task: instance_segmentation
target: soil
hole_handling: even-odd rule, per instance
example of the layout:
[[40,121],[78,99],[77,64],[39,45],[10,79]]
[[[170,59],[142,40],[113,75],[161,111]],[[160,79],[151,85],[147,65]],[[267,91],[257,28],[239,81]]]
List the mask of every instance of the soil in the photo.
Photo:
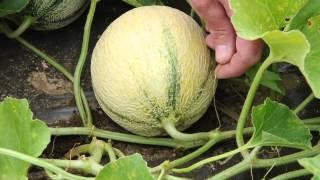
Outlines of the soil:
[[[44,121],[51,127],[60,126],[81,126],[81,121],[75,105],[71,84],[65,77],[28,50],[24,48],[14,41],[0,35],[0,100],[7,96],[28,99],[35,117]],[[28,31],[22,36],[42,50],[55,58],[70,71],[73,72],[81,48],[82,32],[86,16],[85,14],[75,22],[67,27],[55,31],[45,32]],[[103,113],[95,100],[91,85],[89,68],[90,56],[95,43],[110,22],[123,13],[132,8],[119,0],[100,1],[97,9],[92,29],[89,53],[85,70],[82,76],[82,85],[88,98],[90,106],[93,111],[95,125],[100,128],[115,131],[126,132]],[[220,81],[216,97],[216,103],[220,107],[218,111],[221,122],[218,121],[214,106],[210,107],[205,115],[186,132],[192,132],[207,131],[219,127],[223,130],[235,129],[237,118],[242,106],[246,91],[248,87],[233,81]],[[114,141],[113,145],[128,155],[136,152],[141,153],[150,166],[154,166],[167,159],[175,159],[188,153],[193,150],[181,151],[170,148],[134,144]],[[297,105],[309,92],[304,80],[295,68],[289,67],[283,73],[283,78],[288,91],[288,96],[278,98],[292,107]],[[74,146],[90,142],[90,138],[83,136],[64,136],[62,137],[53,137],[51,143],[45,151],[42,157],[55,158],[61,158]],[[189,178],[203,180],[240,161],[240,157],[236,156],[228,161],[207,165],[186,175]],[[189,163],[228,151],[236,147],[235,142],[231,140],[216,145],[205,154]],[[315,100],[301,115],[305,117],[311,117],[320,113],[318,109],[320,103]],[[30,171],[29,180],[47,179],[41,169],[34,167]],[[172,6],[189,13],[189,9],[184,0],[167,2]],[[298,166],[296,165],[284,166],[286,167],[275,168],[269,173],[270,177],[281,172],[285,172]],[[254,180],[263,178],[268,169],[253,170]],[[263,88],[259,93],[256,103],[261,102],[270,91]],[[251,179],[251,172],[246,172],[232,179]],[[267,148],[264,156],[275,157],[279,154]],[[291,151],[281,150],[284,154]]]

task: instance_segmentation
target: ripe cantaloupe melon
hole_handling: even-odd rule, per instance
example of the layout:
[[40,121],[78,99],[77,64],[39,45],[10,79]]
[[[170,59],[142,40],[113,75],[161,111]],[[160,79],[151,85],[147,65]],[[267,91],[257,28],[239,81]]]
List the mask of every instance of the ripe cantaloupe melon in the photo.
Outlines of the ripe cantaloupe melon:
[[164,6],[144,6],[128,11],[109,25],[97,43],[92,54],[91,69],[92,81],[95,94],[100,105],[110,118],[124,128],[133,133],[145,136],[164,135],[165,131],[162,125],[163,121],[171,121],[177,129],[182,130],[188,127],[199,119],[205,113],[211,102],[215,92],[214,63],[209,50],[206,45],[203,31],[191,17],[176,9]]

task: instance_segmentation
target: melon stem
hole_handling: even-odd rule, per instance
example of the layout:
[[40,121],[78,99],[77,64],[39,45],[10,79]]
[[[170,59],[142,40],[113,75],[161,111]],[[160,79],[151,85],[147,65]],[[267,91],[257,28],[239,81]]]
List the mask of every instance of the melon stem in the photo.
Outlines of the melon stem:
[[89,10],[84,28],[83,38],[82,42],[82,46],[80,56],[77,64],[75,70],[73,78],[74,80],[73,87],[75,99],[76,104],[79,110],[79,113],[85,127],[91,127],[93,126],[92,117],[85,113],[91,113],[87,111],[85,111],[84,102],[81,96],[81,76],[82,72],[86,59],[88,51],[89,45],[90,35],[91,31],[91,27],[96,7],[97,4],[97,0],[91,0],[91,2]]
[[184,133],[176,129],[174,122],[176,122],[170,118],[168,119],[166,119],[162,120],[162,125],[165,130],[172,138],[183,141],[194,141],[203,139],[206,140],[210,139],[210,132],[206,132],[194,133],[190,134]]
[[14,38],[18,37],[22,34],[35,22],[36,18],[31,16],[27,16],[24,20],[16,30],[6,35],[10,38]]

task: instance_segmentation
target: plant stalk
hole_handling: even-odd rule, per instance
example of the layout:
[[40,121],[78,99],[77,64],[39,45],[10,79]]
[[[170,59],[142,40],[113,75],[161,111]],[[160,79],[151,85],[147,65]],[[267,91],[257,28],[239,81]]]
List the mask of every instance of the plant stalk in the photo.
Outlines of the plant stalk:
[[229,178],[235,176],[235,175],[250,169],[251,168],[264,168],[274,166],[278,166],[292,163],[302,158],[310,157],[315,155],[320,154],[320,144],[319,144],[315,146],[310,150],[306,150],[292,154],[276,158],[268,159],[253,159],[252,161],[248,161],[245,158],[242,162],[235,165],[227,169],[212,177],[211,180],[214,179],[220,179]]
[[313,149],[301,151],[296,153],[280,157],[276,158],[268,159],[257,159],[253,165],[254,168],[262,168],[269,167],[273,165],[278,166],[291,163],[296,161],[298,159],[304,158],[320,154],[320,144],[318,144],[315,146],[311,148]]
[[[268,57],[262,64],[255,76],[251,85],[245,101],[237,124],[236,133],[236,138],[237,144],[239,148],[244,145],[243,133],[247,118],[251,109],[252,104],[257,90],[259,86],[259,84],[263,75],[263,74],[272,63],[271,62],[271,58],[269,59]],[[246,151],[241,152],[241,153],[243,157],[247,157],[249,155],[245,148],[244,150]]]
[[175,160],[171,162],[167,165],[166,164],[166,169],[170,169],[181,165],[186,163],[206,152],[208,150],[218,142],[223,139],[221,136],[217,136],[217,138],[213,138],[210,140],[205,144],[195,151],[181,158]]
[[41,159],[47,162],[56,166],[71,169],[75,169],[80,170],[86,173],[88,173],[94,175],[98,175],[98,174],[103,168],[104,167],[93,160],[90,159],[90,156],[89,158],[76,160],[70,160],[52,159]]
[[6,35],[10,38],[16,38],[20,36],[22,34],[35,22],[36,18],[31,16],[26,16],[24,20],[16,30]]
[[144,137],[136,135],[128,134],[121,133],[104,130],[99,129],[95,128],[79,127],[72,127],[70,128],[50,128],[51,134],[54,135],[58,136],[65,135],[86,135],[93,136],[106,139],[111,139],[119,141],[142,144],[155,145],[160,146],[164,146],[176,148],[180,148],[187,149],[199,146],[205,143],[203,142],[205,141],[199,141],[185,142],[172,139],[168,138],[160,138]]
[[81,74],[84,66],[88,51],[91,27],[95,11],[97,3],[97,0],[91,0],[90,8],[89,11],[85,25],[84,30],[82,45],[80,56],[74,73],[74,85],[73,83],[74,91],[75,101],[79,110],[80,115],[85,127],[91,127],[93,126],[92,119],[90,116],[86,115],[86,111],[82,111],[84,108],[83,100],[81,97]]
[[41,159],[36,158],[19,152],[8,149],[2,148],[0,148],[0,154],[5,155],[22,160],[23,161],[42,167],[50,171],[60,175],[67,179],[80,180],[94,180],[94,178],[91,178],[74,175],[65,171],[62,169],[56,166]]
[[297,114],[305,108],[315,97],[313,93],[311,93],[307,98],[294,109],[294,113]]
[[254,148],[248,157],[239,163],[225,170],[210,178],[209,179],[209,180],[213,180],[228,179],[234,176],[240,172],[242,172],[250,168],[252,163],[256,157],[256,155],[259,151],[262,148],[258,146],[259,147]]
[[315,125],[319,124],[320,126],[320,117],[314,117],[316,118],[305,119],[303,120],[304,124],[309,125],[313,125],[311,124]]
[[310,175],[311,173],[308,171],[304,169],[299,170],[293,171],[292,171],[282,174],[271,179],[272,180],[284,180],[295,179],[302,176]]
[[160,165],[153,168],[152,169],[151,171],[154,172],[160,171],[162,169],[168,170],[178,166],[182,165],[199,156],[208,150],[218,142],[222,140],[223,139],[221,135],[220,134],[216,134],[218,135],[214,138],[211,138],[208,142],[193,152],[187,155],[175,160],[170,162],[166,162]]
[[245,145],[238,148],[236,149],[225,153],[202,160],[188,167],[179,169],[173,169],[172,171],[176,173],[185,173],[189,172],[206,164],[211,163],[215,161],[229,157],[241,152],[242,151],[251,147],[246,145]]
[[104,155],[105,145],[106,143],[104,141],[98,140],[95,138],[94,137],[91,143],[90,142],[90,146],[89,150],[90,156],[89,158],[93,160],[94,162],[99,163],[100,163],[103,155]]
[[113,147],[113,150],[115,154],[118,158],[125,157],[125,155],[122,151],[118,149]]
[[116,154],[113,148],[112,149],[112,145],[109,143],[105,143],[104,146],[105,150],[108,154],[110,161],[111,162],[116,161],[117,157],[116,159]]
[[[133,143],[153,145],[171,147],[179,149],[188,149],[200,146],[207,142],[202,140],[188,141],[181,141],[173,139],[167,138],[142,137],[142,136],[135,135],[109,131],[96,128],[78,127],[71,127],[69,128],[49,128],[52,135],[58,136],[71,135],[82,135],[93,136],[106,139],[110,139],[120,141]],[[212,131],[213,136],[214,138],[214,134],[219,133],[222,139],[220,141],[232,138],[235,136],[236,132],[234,129],[233,130],[221,132],[217,131]],[[253,128],[244,128],[244,135],[249,135],[253,133]]]
[[184,141],[188,141],[203,140],[208,140],[210,137],[210,133],[212,132],[204,132],[189,134],[181,132],[180,131],[176,129],[173,118],[168,117],[170,118],[168,119],[162,120],[162,126],[171,137],[178,140]]

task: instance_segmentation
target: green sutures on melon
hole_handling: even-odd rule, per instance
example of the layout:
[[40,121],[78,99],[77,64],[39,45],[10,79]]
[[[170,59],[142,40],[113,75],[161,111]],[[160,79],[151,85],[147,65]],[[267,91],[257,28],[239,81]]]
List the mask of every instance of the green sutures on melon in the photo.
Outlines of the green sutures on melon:
[[17,24],[21,26],[10,36],[16,37],[23,33],[26,29],[30,27],[36,30],[53,30],[61,28],[68,25],[74,21],[83,13],[87,6],[89,1],[85,0],[30,0],[27,6],[19,13],[8,18],[12,20]]
[[93,87],[97,99],[101,107],[111,119],[130,132],[145,136],[155,136],[168,134],[177,139],[190,140],[200,138],[208,138],[208,133],[199,133],[190,135],[178,132],[187,128],[202,117],[210,105],[215,92],[216,82],[214,75],[214,61],[206,45],[202,29],[191,17],[176,9],[164,6],[144,6],[128,11],[110,24],[97,43],[92,54],[91,71]]

